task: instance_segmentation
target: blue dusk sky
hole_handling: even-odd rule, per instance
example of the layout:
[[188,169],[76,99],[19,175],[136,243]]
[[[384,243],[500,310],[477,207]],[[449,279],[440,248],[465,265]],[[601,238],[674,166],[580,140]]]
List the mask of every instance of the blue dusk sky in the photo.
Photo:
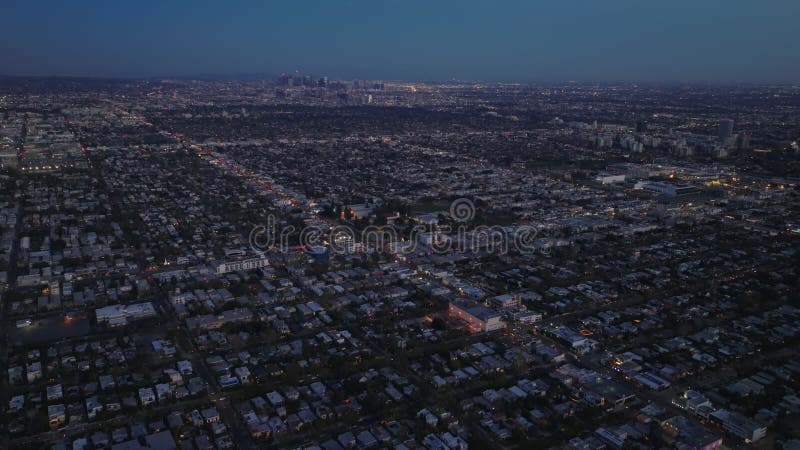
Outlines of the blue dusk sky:
[[0,8],[3,36],[0,40],[0,75],[133,77],[259,74],[301,73],[346,78],[436,81],[452,79],[498,81],[604,81],[744,83],[800,83],[800,0],[561,0],[547,1],[525,0],[428,0],[224,1],[138,0],[70,1],[4,0]]

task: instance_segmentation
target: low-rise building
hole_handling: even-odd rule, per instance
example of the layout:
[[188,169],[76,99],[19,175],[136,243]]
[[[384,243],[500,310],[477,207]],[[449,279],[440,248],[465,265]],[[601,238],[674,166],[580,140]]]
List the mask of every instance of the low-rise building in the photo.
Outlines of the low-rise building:
[[724,409],[720,409],[711,413],[709,419],[713,422],[717,423],[725,430],[749,443],[757,442],[766,436],[767,429],[762,425],[746,417],[739,413]]
[[151,302],[140,303],[125,305],[118,304],[96,309],[95,313],[98,323],[106,323],[112,326],[126,325],[130,321],[148,318],[156,316],[156,310]]
[[465,324],[470,331],[477,332],[487,332],[497,330],[503,328],[504,324],[501,318],[501,314],[483,306],[473,303],[457,301],[449,303],[448,316]]

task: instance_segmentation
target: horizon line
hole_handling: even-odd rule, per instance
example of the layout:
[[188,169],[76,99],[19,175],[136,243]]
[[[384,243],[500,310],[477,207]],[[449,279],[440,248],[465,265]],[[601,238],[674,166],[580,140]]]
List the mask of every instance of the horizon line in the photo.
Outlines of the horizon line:
[[[764,87],[769,86],[800,87],[800,81],[731,81],[709,80],[648,80],[600,79],[596,80],[588,79],[584,80],[568,79],[531,79],[527,80],[501,79],[469,79],[451,78],[446,80],[422,79],[392,79],[376,77],[328,77],[335,81],[351,82],[355,80],[364,81],[377,81],[393,83],[417,83],[439,85],[458,83],[473,84],[564,85],[609,85],[613,84],[632,85],[681,85],[718,87],[749,86]],[[103,74],[93,75],[53,74],[6,74],[0,73],[0,79],[38,79],[42,80],[51,79],[129,81],[181,80],[190,81],[274,81],[279,76],[292,74],[288,72],[276,73],[266,72],[241,72],[243,73],[209,74],[137,75],[107,75]],[[318,78],[329,76],[309,74]]]

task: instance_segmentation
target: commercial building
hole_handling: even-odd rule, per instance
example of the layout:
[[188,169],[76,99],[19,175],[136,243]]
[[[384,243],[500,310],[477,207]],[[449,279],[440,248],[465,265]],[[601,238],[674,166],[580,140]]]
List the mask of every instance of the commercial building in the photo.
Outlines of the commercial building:
[[583,387],[583,397],[586,402],[593,405],[603,407],[608,411],[619,411],[623,409],[635,399],[635,393],[625,385],[611,380],[599,377],[595,377],[582,381]]
[[253,314],[249,309],[242,308],[235,309],[224,311],[218,315],[203,315],[192,317],[186,319],[187,328],[191,330],[207,330],[219,328],[229,323],[246,322],[252,320]]
[[710,421],[717,423],[725,430],[749,443],[757,442],[766,436],[766,428],[753,420],[746,417],[738,413],[724,409],[720,409],[710,414]]
[[702,408],[712,408],[713,406],[710,400],[699,392],[691,390],[687,390],[672,401],[673,404],[681,408],[697,414]]
[[718,132],[719,140],[723,143],[731,137],[733,133],[734,123],[733,119],[722,119],[719,124]]
[[457,301],[449,303],[448,314],[449,317],[460,321],[464,323],[470,331],[477,332],[485,332],[492,331],[503,328],[504,324],[501,319],[501,315],[497,312],[483,306],[474,303]]
[[125,305],[118,304],[96,309],[95,313],[98,323],[106,323],[112,326],[126,325],[128,321],[143,319],[156,316],[156,312],[152,303],[148,302]]
[[643,190],[664,194],[673,197],[679,197],[698,193],[701,191],[696,187],[691,185],[683,184],[679,185],[670,183],[649,181],[640,181],[635,184],[634,189]]
[[624,182],[626,178],[624,174],[599,173],[594,180],[604,185]]
[[574,352],[581,353],[585,353],[595,346],[597,342],[567,327],[554,327],[549,326],[541,328],[542,333],[571,347]]
[[699,450],[712,450],[722,445],[723,441],[721,437],[712,433],[702,426],[683,416],[676,416],[662,422],[661,427],[665,441],[672,446],[680,448],[687,448]]
[[511,319],[514,322],[526,324],[529,324],[541,321],[543,317],[542,313],[535,311],[527,310],[523,308],[508,311],[507,317]]
[[144,436],[144,444],[138,439],[134,439],[116,444],[111,447],[112,450],[173,450],[177,448],[171,432],[167,430]]
[[521,298],[519,295],[511,294],[503,294],[497,296],[490,299],[489,302],[491,306],[497,309],[505,309],[517,307],[521,306]]
[[264,256],[259,256],[257,257],[232,261],[225,261],[217,263],[215,270],[217,274],[223,274],[231,272],[252,270],[264,267],[269,266],[269,260]]

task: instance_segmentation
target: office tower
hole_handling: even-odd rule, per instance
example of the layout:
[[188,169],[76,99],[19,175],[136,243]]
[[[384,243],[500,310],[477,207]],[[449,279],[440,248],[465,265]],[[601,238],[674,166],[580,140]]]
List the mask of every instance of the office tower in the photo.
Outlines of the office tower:
[[750,132],[740,132],[737,139],[738,143],[738,148],[741,149],[749,149],[750,147],[750,140],[751,136]]
[[719,140],[724,143],[732,136],[734,123],[732,119],[722,119],[719,124]]

